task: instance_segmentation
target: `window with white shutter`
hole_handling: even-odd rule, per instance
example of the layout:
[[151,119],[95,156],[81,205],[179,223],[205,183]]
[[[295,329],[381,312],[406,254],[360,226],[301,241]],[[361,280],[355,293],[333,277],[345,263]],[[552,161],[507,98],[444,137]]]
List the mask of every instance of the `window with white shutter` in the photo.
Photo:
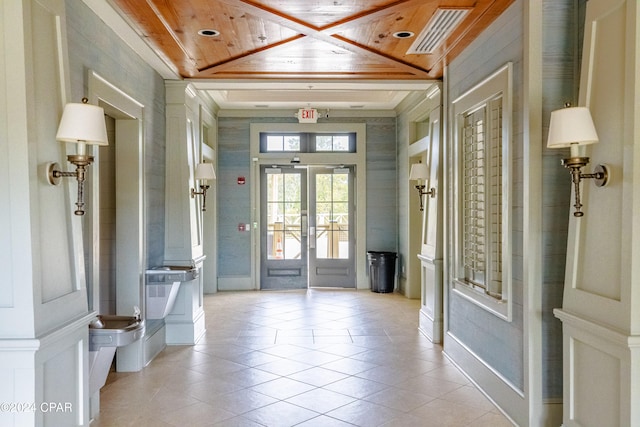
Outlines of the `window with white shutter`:
[[509,114],[502,114],[511,110],[510,87],[510,64],[453,102],[456,149],[456,190],[454,199],[456,216],[454,250],[457,266],[454,270],[453,290],[502,317],[510,319],[510,244],[505,237],[510,235],[510,204],[509,183],[511,178],[509,148],[511,123]]

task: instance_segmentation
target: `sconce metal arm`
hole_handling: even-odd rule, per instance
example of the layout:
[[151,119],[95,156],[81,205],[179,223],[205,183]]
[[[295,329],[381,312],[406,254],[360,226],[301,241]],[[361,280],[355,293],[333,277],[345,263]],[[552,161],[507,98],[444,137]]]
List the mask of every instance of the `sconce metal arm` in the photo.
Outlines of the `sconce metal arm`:
[[211,187],[208,185],[204,185],[200,184],[201,191],[199,192],[195,191],[195,189],[191,188],[191,197],[195,199],[195,195],[202,195],[203,197],[203,202],[202,211],[206,211],[206,194],[207,190]]
[[74,212],[74,214],[80,216],[84,215],[84,184],[86,177],[86,167],[92,163],[95,157],[81,154],[67,155],[68,161],[76,166],[75,172],[66,172],[60,170],[60,166],[56,163],[50,163],[48,166],[48,179],[50,184],[54,185],[58,185],[60,181],[60,178],[75,178],[78,182],[77,200],[76,203],[77,208]]
[[420,201],[420,211],[424,210],[422,195],[428,195],[432,198],[436,198],[436,189],[434,188],[430,188],[427,192],[423,190],[427,187],[424,185],[417,185],[414,187],[418,190]]
[[574,206],[575,210],[573,215],[576,217],[581,217],[585,214],[581,211],[582,205],[580,195],[580,183],[582,179],[594,179],[597,186],[601,187],[607,184],[609,177],[609,173],[607,167],[601,164],[596,166],[594,173],[586,174],[581,173],[581,169],[590,162],[588,157],[570,157],[562,160],[562,164],[568,169],[569,169],[572,176],[572,182],[574,186],[575,202]]

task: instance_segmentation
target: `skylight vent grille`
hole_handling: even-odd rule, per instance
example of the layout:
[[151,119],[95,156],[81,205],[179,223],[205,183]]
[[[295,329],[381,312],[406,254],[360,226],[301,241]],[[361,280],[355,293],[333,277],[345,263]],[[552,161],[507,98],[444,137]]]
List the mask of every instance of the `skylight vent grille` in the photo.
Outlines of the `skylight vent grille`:
[[469,9],[447,9],[439,8],[406,53],[410,54],[431,54],[450,34],[462,21],[469,12]]

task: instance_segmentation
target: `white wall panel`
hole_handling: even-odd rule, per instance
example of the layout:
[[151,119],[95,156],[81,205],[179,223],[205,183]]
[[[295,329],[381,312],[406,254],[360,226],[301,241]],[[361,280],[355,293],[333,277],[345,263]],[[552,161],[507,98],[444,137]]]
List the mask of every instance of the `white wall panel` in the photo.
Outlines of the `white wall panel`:
[[586,173],[599,163],[606,163],[613,174],[607,187],[598,188],[588,181],[582,184],[585,217],[570,219],[563,307],[554,313],[563,321],[565,426],[587,426],[610,425],[640,426],[640,412],[637,408],[640,397],[640,378],[637,371],[640,316],[640,302],[637,259],[640,249],[636,235],[640,229],[640,204],[637,196],[640,183],[640,138],[640,116],[637,65],[640,54],[640,9],[636,0],[590,0],[587,4],[579,105],[589,107],[600,139],[598,144],[582,148],[581,154],[591,158]]

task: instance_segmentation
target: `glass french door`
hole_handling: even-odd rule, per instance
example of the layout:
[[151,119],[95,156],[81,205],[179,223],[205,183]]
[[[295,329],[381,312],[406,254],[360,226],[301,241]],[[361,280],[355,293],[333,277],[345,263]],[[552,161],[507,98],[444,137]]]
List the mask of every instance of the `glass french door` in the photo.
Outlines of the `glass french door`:
[[353,191],[353,167],[314,167],[309,170],[309,192],[310,196],[309,217],[309,287],[348,287],[355,288],[356,283],[355,266],[355,239]]
[[261,166],[261,289],[303,289],[309,287],[355,287],[355,249],[354,238],[353,169],[348,167],[324,167],[295,168],[288,166]]
[[261,234],[261,289],[302,289],[308,287],[307,239],[308,235],[307,212],[307,170],[289,167],[263,167],[261,169]]

